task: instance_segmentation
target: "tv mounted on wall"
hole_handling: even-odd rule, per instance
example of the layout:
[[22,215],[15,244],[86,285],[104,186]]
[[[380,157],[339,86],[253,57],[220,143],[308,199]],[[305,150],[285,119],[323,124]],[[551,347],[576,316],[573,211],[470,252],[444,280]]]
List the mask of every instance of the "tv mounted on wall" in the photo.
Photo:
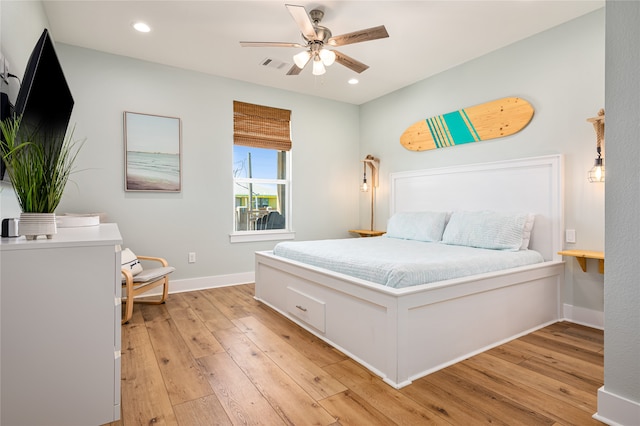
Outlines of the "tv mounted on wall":
[[[43,144],[48,149],[60,149],[63,138],[66,133],[72,110],[74,105],[74,101],[56,53],[53,41],[47,29],[44,29],[29,58],[15,104],[14,114],[22,117],[19,132],[20,140]],[[5,166],[2,162],[0,180],[4,177]]]

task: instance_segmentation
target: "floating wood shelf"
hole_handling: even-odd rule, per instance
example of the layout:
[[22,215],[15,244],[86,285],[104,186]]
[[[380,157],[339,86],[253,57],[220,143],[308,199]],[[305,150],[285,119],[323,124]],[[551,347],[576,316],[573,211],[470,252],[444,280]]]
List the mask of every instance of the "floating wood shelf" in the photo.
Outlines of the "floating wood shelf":
[[352,233],[357,234],[362,237],[369,237],[380,236],[386,233],[386,231],[366,230],[349,230],[348,232]]
[[565,250],[563,251],[559,251],[558,254],[565,256],[575,257],[581,268],[585,273],[587,270],[586,259],[598,259],[598,272],[604,274],[604,252],[599,251],[579,250]]

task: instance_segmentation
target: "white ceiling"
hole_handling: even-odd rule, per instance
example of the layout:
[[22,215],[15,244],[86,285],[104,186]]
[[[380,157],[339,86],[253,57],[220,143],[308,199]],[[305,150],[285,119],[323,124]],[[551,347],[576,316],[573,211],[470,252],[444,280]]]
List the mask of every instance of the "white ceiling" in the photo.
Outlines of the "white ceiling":
[[[355,104],[361,104],[604,6],[604,0],[588,1],[569,0],[435,1],[310,1],[289,0],[290,4],[303,5],[307,10],[320,9],[326,13],[320,25],[328,27],[334,36],[385,24],[389,38],[342,46],[338,50],[371,67],[359,75],[337,63],[329,67],[323,76],[313,76],[309,65],[297,76],[285,75],[292,64],[292,56],[301,50],[294,48],[269,48],[241,47],[239,41],[303,42],[299,31],[283,1],[58,1],[46,0],[44,4],[54,41],[177,67]],[[153,30],[146,34],[136,32],[130,24],[143,19]],[[266,67],[260,64],[267,58],[286,63],[282,68]],[[357,85],[349,85],[346,80],[356,76],[361,82]]]

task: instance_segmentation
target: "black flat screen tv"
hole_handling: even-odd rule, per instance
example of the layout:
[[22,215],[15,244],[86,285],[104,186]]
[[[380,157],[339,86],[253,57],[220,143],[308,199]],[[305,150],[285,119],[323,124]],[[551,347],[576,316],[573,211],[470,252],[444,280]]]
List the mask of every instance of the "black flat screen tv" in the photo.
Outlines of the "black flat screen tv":
[[[73,98],[56,53],[53,41],[47,29],[44,29],[29,58],[17,97],[15,105],[14,114],[22,117],[19,132],[20,141],[30,141],[36,143],[44,144],[46,149],[60,150],[63,138],[66,133],[74,103]],[[4,176],[4,165],[3,163],[0,179]]]

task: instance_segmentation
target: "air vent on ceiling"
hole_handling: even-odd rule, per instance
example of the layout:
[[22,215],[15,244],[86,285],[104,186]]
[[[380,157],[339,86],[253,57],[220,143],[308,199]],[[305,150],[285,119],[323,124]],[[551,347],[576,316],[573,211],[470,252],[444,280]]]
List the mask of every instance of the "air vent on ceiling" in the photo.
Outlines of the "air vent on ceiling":
[[260,66],[261,65],[268,68],[272,68],[278,70],[286,69],[290,67],[290,64],[287,63],[277,59],[269,58],[265,58],[260,62]]

